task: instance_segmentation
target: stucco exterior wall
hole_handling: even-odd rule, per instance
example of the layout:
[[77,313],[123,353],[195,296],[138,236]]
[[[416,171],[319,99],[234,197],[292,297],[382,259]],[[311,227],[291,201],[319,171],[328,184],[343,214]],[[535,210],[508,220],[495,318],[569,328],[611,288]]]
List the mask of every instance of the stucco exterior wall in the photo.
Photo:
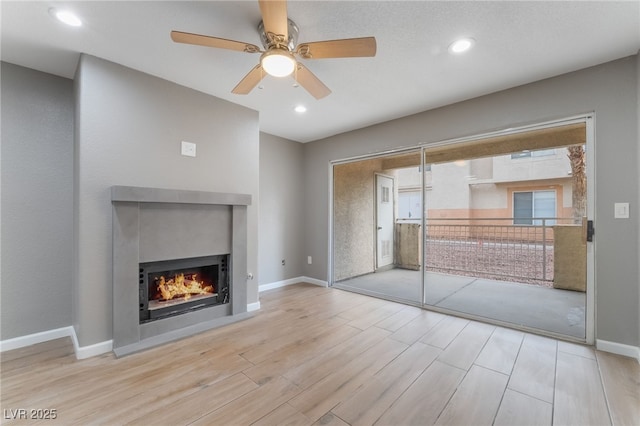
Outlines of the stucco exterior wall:
[[333,168],[334,224],[334,279],[338,281],[367,273],[373,272],[375,267],[375,235],[374,231],[375,219],[374,209],[375,181],[375,172],[379,171],[381,166],[381,160],[377,159],[336,165]]

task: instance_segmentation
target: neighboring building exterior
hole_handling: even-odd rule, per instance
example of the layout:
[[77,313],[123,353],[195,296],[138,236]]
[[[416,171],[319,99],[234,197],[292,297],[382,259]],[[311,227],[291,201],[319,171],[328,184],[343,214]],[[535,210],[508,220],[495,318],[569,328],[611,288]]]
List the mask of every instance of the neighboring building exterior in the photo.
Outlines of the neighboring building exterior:
[[[430,222],[436,219],[470,219],[457,224],[480,222],[472,219],[503,219],[497,222],[504,225],[536,225],[542,222],[534,218],[570,218],[572,214],[572,183],[571,168],[565,147],[536,151],[525,151],[515,154],[429,165],[426,171],[425,213]],[[419,219],[421,202],[420,191],[422,175],[418,166],[397,170],[398,194],[398,219]],[[545,221],[547,225],[553,225],[554,221]],[[491,222],[482,220],[483,225]]]

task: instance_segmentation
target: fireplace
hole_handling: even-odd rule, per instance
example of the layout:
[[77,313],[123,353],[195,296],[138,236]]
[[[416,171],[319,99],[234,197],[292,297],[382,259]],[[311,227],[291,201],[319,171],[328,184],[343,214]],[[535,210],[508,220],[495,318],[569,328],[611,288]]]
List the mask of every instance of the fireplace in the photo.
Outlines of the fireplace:
[[247,265],[247,210],[251,202],[251,195],[153,188],[115,186],[110,189],[113,208],[113,351],[119,357],[248,318],[247,305],[247,278],[250,274]]
[[212,306],[229,303],[229,281],[228,274],[229,254],[212,256],[141,263],[139,265],[139,290],[140,324],[190,312]]

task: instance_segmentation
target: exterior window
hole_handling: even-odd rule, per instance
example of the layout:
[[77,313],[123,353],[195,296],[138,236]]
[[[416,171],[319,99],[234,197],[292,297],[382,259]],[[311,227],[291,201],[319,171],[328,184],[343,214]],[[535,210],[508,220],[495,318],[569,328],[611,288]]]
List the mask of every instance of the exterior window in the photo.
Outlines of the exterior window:
[[420,191],[409,191],[407,192],[400,192],[398,195],[398,217],[402,219],[421,219],[420,209],[421,211],[421,195]]
[[515,153],[511,153],[511,159],[525,158],[536,157],[550,156],[555,154],[555,149],[544,149],[546,150],[528,151],[528,150]]
[[[556,195],[555,191],[532,191],[528,192],[515,192],[513,196],[514,224],[519,225],[542,225],[542,220],[535,218],[554,218],[556,215]],[[544,225],[555,225],[555,220],[546,220]]]

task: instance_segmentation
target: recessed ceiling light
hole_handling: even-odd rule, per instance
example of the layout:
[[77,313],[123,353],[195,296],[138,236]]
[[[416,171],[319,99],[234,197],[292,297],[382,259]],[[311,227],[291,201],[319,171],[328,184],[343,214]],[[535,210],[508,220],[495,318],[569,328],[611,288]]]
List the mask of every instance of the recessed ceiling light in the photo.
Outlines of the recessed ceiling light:
[[79,27],[83,24],[79,17],[72,12],[65,10],[61,10],[54,8],[50,8],[49,11],[50,15],[54,17],[67,25],[75,27]]
[[299,105],[294,108],[295,112],[299,113],[303,113],[307,111],[307,108],[303,105]]
[[467,51],[473,47],[475,43],[475,40],[471,38],[465,38],[454,41],[449,47],[449,51],[454,54],[459,54]]

